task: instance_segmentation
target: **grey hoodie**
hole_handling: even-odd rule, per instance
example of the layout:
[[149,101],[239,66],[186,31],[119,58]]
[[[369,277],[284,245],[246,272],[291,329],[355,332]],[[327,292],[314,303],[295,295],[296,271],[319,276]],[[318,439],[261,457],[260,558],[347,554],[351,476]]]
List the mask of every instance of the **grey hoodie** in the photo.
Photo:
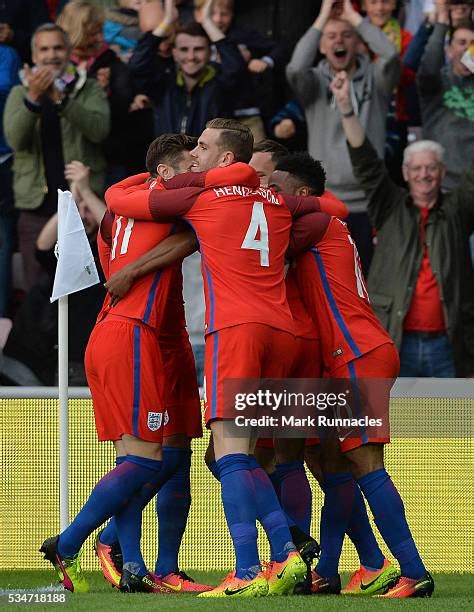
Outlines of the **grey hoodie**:
[[[340,114],[329,86],[334,75],[328,63],[324,58],[315,68],[313,64],[321,38],[321,31],[311,27],[298,42],[286,72],[288,81],[304,106],[308,128],[308,150],[313,157],[323,162],[327,175],[327,188],[347,204],[351,212],[364,212],[368,206],[365,195],[354,176],[348,152]],[[382,159],[384,155],[385,127],[388,102],[399,79],[400,61],[398,52],[385,34],[378,28],[363,21],[356,29],[373,53],[378,56],[376,61],[372,62],[367,54],[360,54],[356,56],[357,67],[351,83],[351,95],[354,107],[367,135]]]

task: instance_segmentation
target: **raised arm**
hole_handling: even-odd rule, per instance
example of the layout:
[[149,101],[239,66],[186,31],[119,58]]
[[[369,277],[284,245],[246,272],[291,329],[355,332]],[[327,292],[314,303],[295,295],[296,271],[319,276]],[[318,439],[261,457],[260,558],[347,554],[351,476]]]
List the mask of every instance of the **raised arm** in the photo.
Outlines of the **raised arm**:
[[360,147],[365,139],[365,134],[364,129],[358,117],[354,111],[350,94],[350,81],[346,72],[342,71],[335,75],[330,85],[330,88],[335,98],[341,115],[344,132],[348,143],[353,147]]
[[[370,49],[377,57],[373,64],[374,76],[374,83],[377,90],[389,97],[392,93],[394,88],[399,82],[401,67],[400,56],[397,50],[386,34],[379,28],[362,19],[357,26],[354,26],[361,37]],[[350,4],[349,0],[344,1]],[[351,5],[351,10],[355,12]]]
[[429,21],[424,21],[419,27],[412,39],[402,59],[402,64],[416,72],[418,69],[427,43],[433,31],[433,24]]
[[[376,228],[380,228],[398,201],[402,200],[405,196],[405,191],[397,186],[391,181],[383,161],[379,159],[376,152],[367,137],[357,115],[354,112],[350,96],[349,80],[346,73],[343,71],[336,74],[331,84],[331,89],[333,93],[342,118],[342,123],[347,142],[354,174],[367,196],[368,202],[368,213],[371,224]],[[394,197],[387,197],[395,192],[400,192]]]
[[221,60],[217,74],[217,80],[225,89],[234,89],[239,85],[239,80],[246,70],[246,65],[237,45],[226,37],[214,43],[220,56]]
[[158,49],[163,38],[151,32],[147,32],[140,38],[136,47],[129,61],[128,66],[139,91],[143,91],[149,94],[156,93],[155,88],[160,87],[165,75],[165,64],[156,60]]
[[148,16],[140,15],[141,27],[147,31],[140,39],[128,63],[128,67],[139,90],[155,96],[159,91],[165,78],[167,66],[162,62],[157,60],[157,55],[160,44],[169,35],[171,26],[177,18],[177,11],[173,0],[165,0],[163,4],[153,3],[154,6],[147,5],[142,6],[140,13],[148,13]]
[[206,0],[204,5],[201,10],[201,16],[200,21],[201,25],[205,31],[209,38],[212,43],[216,43],[225,39],[225,35],[218,27],[213,21],[211,17],[213,5],[213,0]]
[[290,61],[286,68],[286,75],[288,82],[300,101],[306,105],[318,97],[320,89],[318,80],[314,73],[313,64],[318,50],[321,37],[321,32],[317,30],[312,26],[297,43]]
[[286,77],[293,90],[304,104],[307,104],[319,96],[319,83],[314,71],[313,65],[319,46],[323,29],[329,19],[333,14],[335,0],[323,0],[319,14],[312,26],[306,32],[296,45],[289,63],[286,69]]
[[444,44],[449,25],[444,22],[444,12],[438,13],[437,21],[434,26],[433,31],[426,45],[425,50],[418,69],[417,80],[419,91],[421,98],[428,97],[439,94],[442,87],[442,83],[440,71],[444,64],[445,58],[445,49]]
[[48,251],[52,249],[57,241],[58,225],[58,213],[54,213],[43,226],[37,238],[36,243],[36,248],[41,251]]

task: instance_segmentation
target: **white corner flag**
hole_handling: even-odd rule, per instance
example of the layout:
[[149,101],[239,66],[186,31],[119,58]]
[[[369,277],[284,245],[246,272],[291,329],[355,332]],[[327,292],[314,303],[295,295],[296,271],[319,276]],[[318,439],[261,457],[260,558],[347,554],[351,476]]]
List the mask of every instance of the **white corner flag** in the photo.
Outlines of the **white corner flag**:
[[60,527],[61,532],[69,525],[68,457],[69,439],[68,408],[69,391],[68,382],[68,295],[99,283],[99,278],[90,246],[79,212],[70,192],[58,190],[58,236],[56,254],[58,258],[51,302],[58,300],[58,369],[59,429],[59,459]]
[[58,238],[57,242],[58,258],[52,294],[50,301],[53,302],[59,298],[99,283],[99,278],[90,245],[77,207],[70,192],[58,190]]

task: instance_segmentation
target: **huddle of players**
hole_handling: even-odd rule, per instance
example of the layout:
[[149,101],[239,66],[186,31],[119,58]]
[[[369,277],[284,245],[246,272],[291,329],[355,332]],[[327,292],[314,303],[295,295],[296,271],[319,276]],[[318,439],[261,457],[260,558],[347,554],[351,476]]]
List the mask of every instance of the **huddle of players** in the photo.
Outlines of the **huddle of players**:
[[[210,121],[196,144],[189,136],[161,136],[151,145],[147,161],[148,173],[128,178],[110,188],[106,195],[108,211],[101,225],[99,244],[102,265],[108,278],[121,270],[134,285],[118,302],[112,294],[107,297],[86,351],[86,365],[99,439],[115,441],[118,465],[95,486],[88,501],[70,526],[57,537],[46,540],[41,549],[54,566],[67,589],[79,591],[87,589],[79,564],[80,549],[87,536],[109,518],[114,517],[96,539],[96,550],[108,582],[126,591],[171,592],[196,591],[200,597],[257,596],[292,593],[300,583],[312,593],[340,593],[338,563],[345,533],[353,540],[362,563],[342,593],[403,597],[432,595],[433,583],[420,558],[405,518],[403,503],[383,465],[383,439],[356,438],[322,443],[319,464],[325,500],[321,515],[321,557],[309,576],[307,567],[316,546],[309,534],[311,498],[303,462],[305,441],[275,440],[276,468],[269,477],[256,459],[262,451],[249,439],[227,436],[224,379],[233,378],[321,377],[322,373],[333,378],[396,378],[398,371],[398,354],[371,309],[355,246],[342,220],[348,209],[324,190],[324,170],[306,154],[291,154],[276,160],[271,147],[258,174],[247,163],[252,159],[253,139],[249,130],[231,119]],[[216,588],[196,584],[178,569],[177,556],[189,509],[189,439],[200,435],[199,406],[191,349],[186,335],[182,297],[181,260],[200,247],[206,304],[205,420],[212,433],[207,465],[221,484],[223,506],[236,554],[236,568]],[[159,553],[154,575],[148,572],[140,552],[141,516],[143,508],[158,491]],[[400,566],[400,574],[380,551],[367,518],[363,495],[371,508],[377,527]],[[270,543],[271,561],[262,571],[257,548],[256,520],[262,524]],[[292,263],[285,282],[284,265],[290,247]],[[187,503],[174,507],[175,494],[183,494]]]

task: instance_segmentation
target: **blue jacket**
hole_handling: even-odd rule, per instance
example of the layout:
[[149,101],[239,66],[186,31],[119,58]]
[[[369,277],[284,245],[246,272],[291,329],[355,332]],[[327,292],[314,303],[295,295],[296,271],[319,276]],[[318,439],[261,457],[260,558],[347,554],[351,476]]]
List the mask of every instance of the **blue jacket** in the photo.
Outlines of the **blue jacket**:
[[147,93],[153,102],[155,136],[165,133],[184,133],[198,137],[203,130],[207,121],[216,117],[233,117],[233,98],[241,76],[247,68],[236,45],[225,38],[215,44],[221,58],[221,65],[209,63],[200,83],[188,94],[182,75],[177,71],[174,65],[159,63],[155,60],[161,38],[147,32],[139,41],[135,52],[130,59],[129,66],[139,90]]
[[6,100],[12,87],[20,83],[19,75],[19,71],[21,67],[20,57],[18,53],[14,48],[4,45],[0,45],[0,133],[0,157],[12,152],[5,139],[3,128],[3,116]]

